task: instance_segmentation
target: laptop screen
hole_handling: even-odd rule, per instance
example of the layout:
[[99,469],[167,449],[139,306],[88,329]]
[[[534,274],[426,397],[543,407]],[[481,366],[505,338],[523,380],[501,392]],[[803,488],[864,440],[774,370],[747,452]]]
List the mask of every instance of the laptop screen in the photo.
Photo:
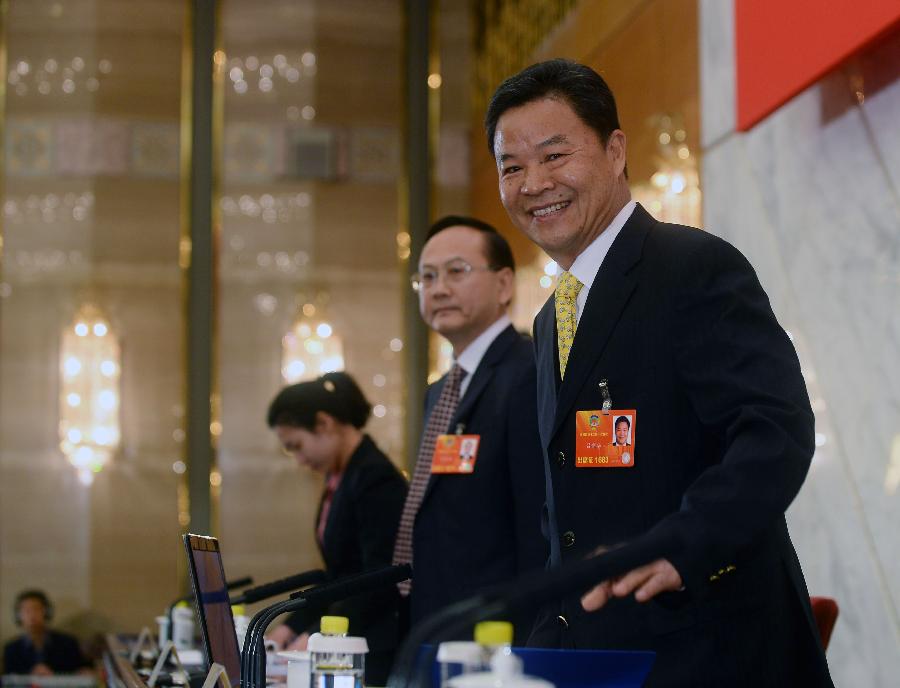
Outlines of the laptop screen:
[[218,542],[216,538],[191,534],[183,535],[188,558],[192,584],[208,668],[214,662],[223,665],[233,686],[240,682],[240,655]]

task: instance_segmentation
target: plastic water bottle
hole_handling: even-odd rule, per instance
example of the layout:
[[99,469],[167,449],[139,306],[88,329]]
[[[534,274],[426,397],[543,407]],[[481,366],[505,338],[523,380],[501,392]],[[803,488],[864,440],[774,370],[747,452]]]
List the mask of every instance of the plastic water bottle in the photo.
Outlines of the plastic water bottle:
[[170,633],[170,621],[168,613],[156,617],[156,621],[158,625],[158,648],[161,650],[164,645],[168,642]]
[[239,650],[243,651],[244,643],[250,620],[246,614],[245,605],[232,605],[232,611]]
[[310,636],[307,647],[311,655],[311,688],[364,688],[365,655],[368,651],[368,646],[365,638],[348,636],[349,621],[346,617],[324,616],[321,618],[320,633],[315,633]]
[[181,650],[191,649],[194,645],[194,614],[187,602],[182,601],[177,604],[173,610],[172,615],[172,640],[176,649]]
[[446,688],[450,679],[468,673],[476,672],[485,668],[483,664],[483,647],[476,642],[472,641],[448,641],[440,644],[438,648],[437,659],[440,671],[440,688]]
[[511,623],[503,621],[485,621],[475,625],[473,641],[453,641],[441,643],[438,648],[437,659],[440,671],[440,687],[444,688],[448,685],[451,678],[476,672],[483,672],[489,669],[491,657],[499,648],[510,648],[513,637],[513,627]]
[[476,624],[474,631],[474,640],[482,649],[482,664],[480,668],[487,669],[493,656],[497,650],[504,648],[510,648],[512,644],[514,633],[513,625],[509,622],[503,621],[484,621]]

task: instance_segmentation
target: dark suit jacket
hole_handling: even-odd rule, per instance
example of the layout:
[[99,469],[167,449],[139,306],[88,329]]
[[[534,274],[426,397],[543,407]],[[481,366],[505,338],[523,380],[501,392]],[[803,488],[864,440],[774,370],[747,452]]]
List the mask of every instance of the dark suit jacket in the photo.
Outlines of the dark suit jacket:
[[[395,538],[407,490],[407,482],[367,434],[350,459],[331,503],[320,549],[329,578],[335,579],[391,565]],[[355,597],[324,608],[315,608],[292,615],[287,622],[296,632],[318,631],[320,615],[327,614],[349,617],[349,635],[367,637],[372,661],[367,661],[367,683],[381,686],[386,680],[391,661],[380,662],[374,653],[392,655],[399,638],[397,611],[399,597],[395,587],[380,593]]]
[[90,667],[90,663],[83,654],[76,638],[68,634],[48,629],[43,648],[39,651],[25,634],[10,641],[4,646],[3,674],[29,674],[36,664],[44,663],[55,673],[73,673],[83,668]]
[[[415,522],[413,537],[414,568],[411,601],[411,619],[413,624],[449,604],[469,596],[484,587],[512,580],[520,573],[546,565],[547,543],[541,533],[541,511],[544,500],[544,473],[536,424],[534,355],[531,342],[510,326],[500,333],[483,356],[447,430],[451,434],[461,425],[464,433],[481,435],[474,473],[466,475],[444,474],[431,476]],[[444,382],[443,378],[427,389],[426,419],[437,400]],[[519,637],[526,638],[533,618],[533,614],[513,619]]]
[[[535,326],[538,363],[539,425],[549,479],[547,493],[552,562],[556,564],[586,556],[599,546],[615,546],[654,528],[666,544],[661,554],[681,573],[686,589],[640,605],[631,598],[613,601],[595,615],[583,613],[576,595],[541,613],[532,643],[579,648],[650,649],[659,653],[647,686],[831,686],[831,682],[810,610],[806,586],[783,516],[806,476],[814,448],[814,421],[794,347],[778,323],[751,266],[737,250],[724,241],[697,229],[658,223],[639,205],[612,245],[589,293],[568,360],[565,380],[559,381],[553,298],[540,311]],[[575,468],[575,412],[603,408],[599,381],[606,379],[613,409],[637,409],[632,469]]]

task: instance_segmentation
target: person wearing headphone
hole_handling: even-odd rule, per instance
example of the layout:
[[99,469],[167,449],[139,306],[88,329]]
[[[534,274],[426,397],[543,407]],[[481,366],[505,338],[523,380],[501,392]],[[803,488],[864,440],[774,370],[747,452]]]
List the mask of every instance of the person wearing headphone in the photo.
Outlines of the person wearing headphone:
[[53,607],[47,595],[42,590],[30,589],[19,593],[15,599],[14,612],[15,622],[23,631],[20,636],[8,642],[4,648],[3,674],[38,675],[51,675],[61,673],[91,673],[90,663],[83,654],[76,638],[68,634],[53,630],[47,626],[53,617]]

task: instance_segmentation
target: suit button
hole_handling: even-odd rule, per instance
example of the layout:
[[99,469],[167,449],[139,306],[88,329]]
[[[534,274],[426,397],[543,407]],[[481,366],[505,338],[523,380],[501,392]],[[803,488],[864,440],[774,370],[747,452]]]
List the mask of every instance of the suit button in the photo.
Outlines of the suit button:
[[557,463],[560,468],[564,467],[566,463],[566,457],[564,452],[560,451],[557,456]]
[[575,535],[573,531],[567,531],[562,534],[561,539],[561,543],[563,547],[567,548],[571,548],[575,543]]
[[565,616],[561,615],[558,615],[557,619],[558,623],[561,628],[568,628],[569,625],[567,620]]

